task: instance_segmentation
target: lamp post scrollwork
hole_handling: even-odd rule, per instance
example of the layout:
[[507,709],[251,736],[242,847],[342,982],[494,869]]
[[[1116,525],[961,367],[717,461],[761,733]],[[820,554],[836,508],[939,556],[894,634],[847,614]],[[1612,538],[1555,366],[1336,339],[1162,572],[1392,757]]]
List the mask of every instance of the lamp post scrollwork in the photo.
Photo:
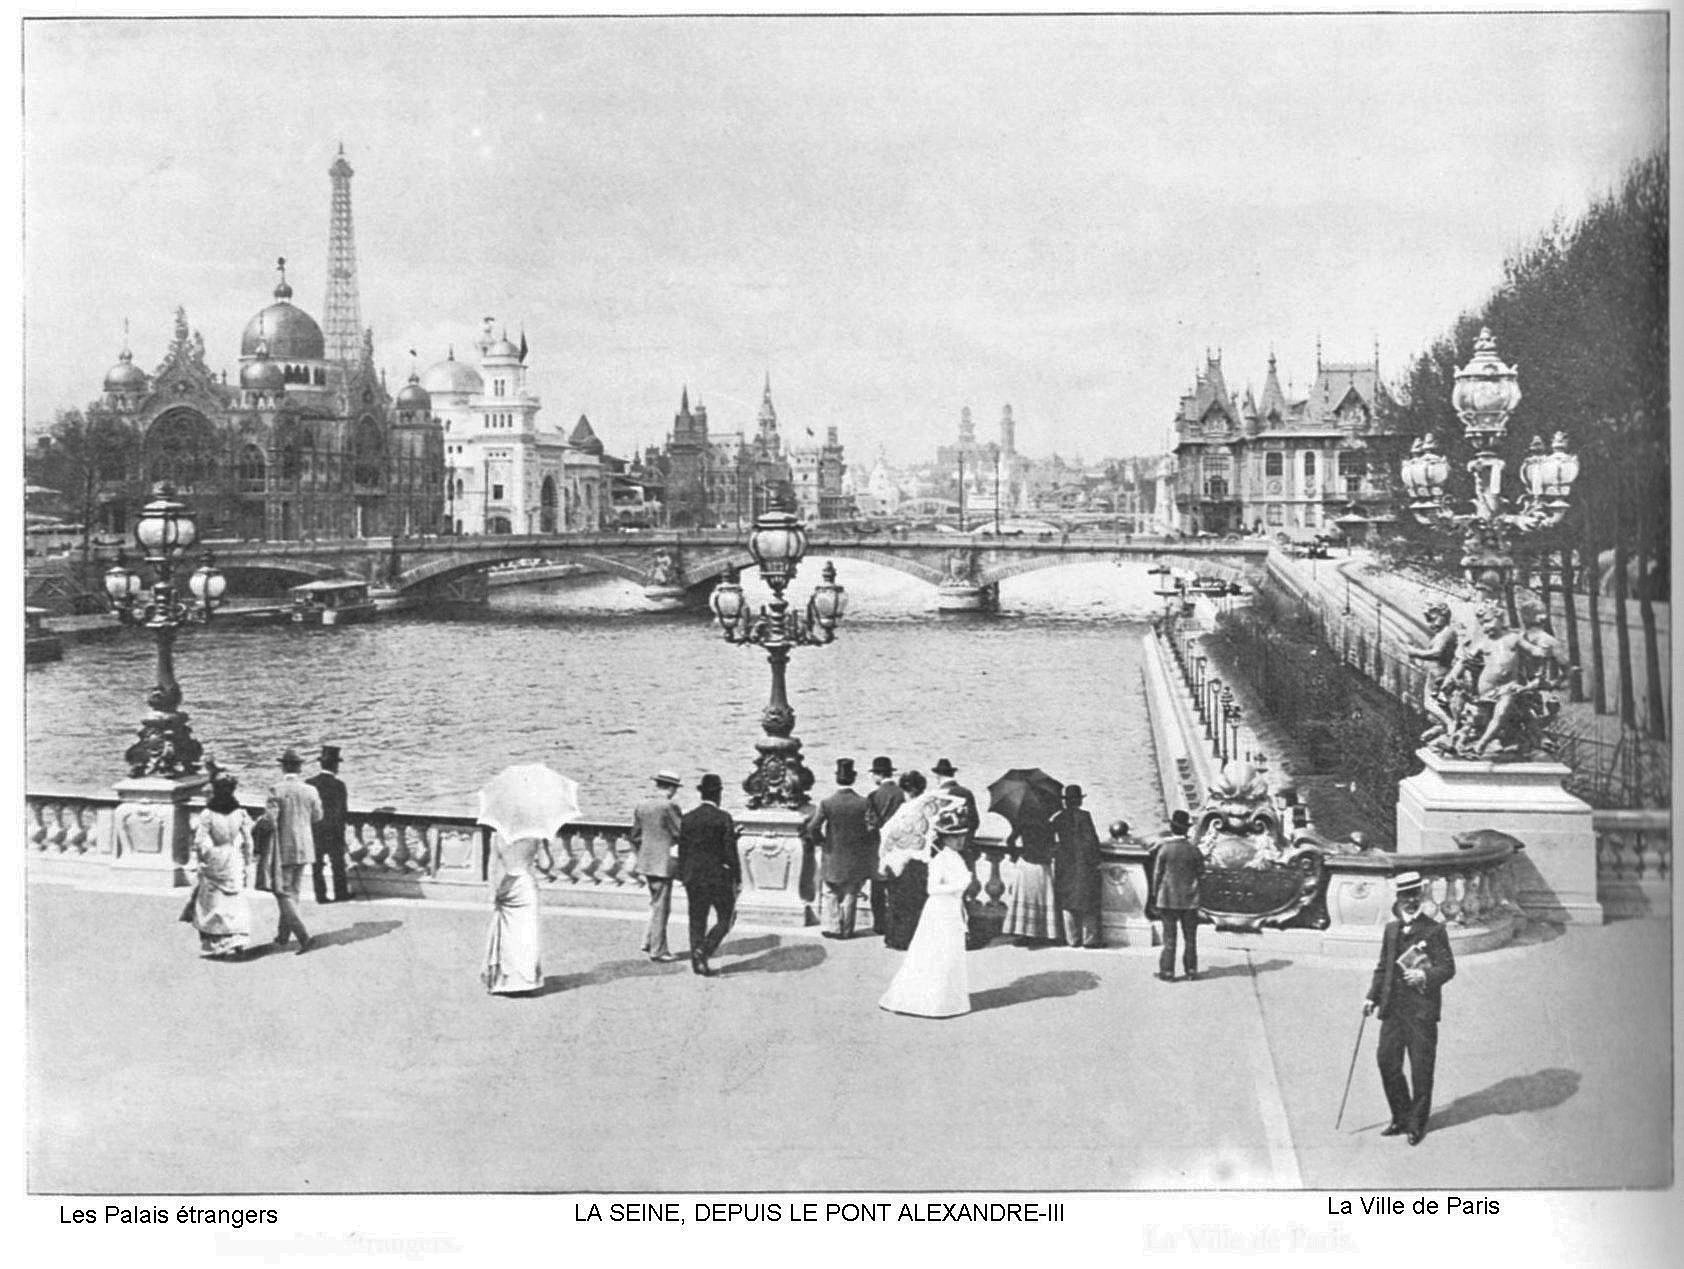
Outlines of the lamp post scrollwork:
[[771,692],[761,720],[765,735],[755,742],[758,755],[753,772],[742,782],[751,808],[778,807],[792,810],[807,806],[814,777],[801,761],[801,741],[793,735],[796,716],[787,698],[786,669],[791,651],[797,646],[823,646],[834,641],[836,627],[846,613],[846,589],[836,582],[835,564],[828,562],[804,612],[792,612],[785,593],[806,551],[806,532],[795,516],[785,508],[775,507],[756,518],[747,546],[772,594],[771,601],[752,613],[733,568],[715,588],[710,603],[727,643],[765,648],[771,668]]

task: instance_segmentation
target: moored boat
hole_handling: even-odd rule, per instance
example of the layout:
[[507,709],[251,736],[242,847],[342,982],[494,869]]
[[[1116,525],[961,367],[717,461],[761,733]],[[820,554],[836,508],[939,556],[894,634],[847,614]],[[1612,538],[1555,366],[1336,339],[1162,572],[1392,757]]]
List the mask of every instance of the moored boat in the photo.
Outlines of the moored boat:
[[24,657],[26,663],[55,661],[63,658],[63,641],[60,635],[45,626],[46,609],[29,606],[25,608],[25,636]]
[[379,610],[371,597],[368,583],[354,580],[337,581],[326,580],[310,582],[291,589],[291,619],[294,623],[330,626],[348,624],[373,618]]

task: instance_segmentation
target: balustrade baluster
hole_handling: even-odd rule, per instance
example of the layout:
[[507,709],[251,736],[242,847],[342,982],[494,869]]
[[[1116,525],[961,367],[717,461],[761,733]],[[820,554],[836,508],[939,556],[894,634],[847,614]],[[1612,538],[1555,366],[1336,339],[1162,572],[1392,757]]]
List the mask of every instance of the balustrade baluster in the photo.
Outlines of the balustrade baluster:
[[377,822],[371,825],[374,835],[374,844],[367,854],[368,861],[376,870],[386,870],[387,861],[392,849],[386,838],[386,824]]
[[1001,854],[991,852],[986,856],[989,867],[989,879],[982,888],[987,897],[986,908],[991,912],[998,910],[1003,914],[1005,906],[1002,897],[1006,888],[1001,876]]
[[616,871],[616,880],[619,885],[632,889],[640,889],[643,885],[642,879],[637,870],[637,855],[635,849],[627,837],[619,833],[615,833],[612,838],[612,846],[617,858]]
[[45,835],[44,848],[57,853],[63,853],[66,833],[64,818],[67,809],[62,804],[53,804],[47,809],[51,816]]
[[562,883],[569,885],[577,884],[577,870],[578,864],[572,849],[572,834],[563,831],[558,833],[552,838],[551,845],[552,853],[555,863],[555,870]]
[[428,876],[436,876],[438,869],[437,831],[435,826],[429,825],[413,826],[415,844],[413,848],[413,858],[418,870]]
[[46,807],[43,803],[26,801],[26,840],[38,850],[45,850],[48,829],[45,817]]
[[347,826],[348,843],[346,852],[348,865],[363,866],[368,856],[368,847],[364,839],[366,828],[366,822],[360,819],[348,819]]
[[393,824],[392,829],[397,839],[391,853],[390,866],[401,873],[410,871],[411,853],[408,844],[407,826],[400,824]]

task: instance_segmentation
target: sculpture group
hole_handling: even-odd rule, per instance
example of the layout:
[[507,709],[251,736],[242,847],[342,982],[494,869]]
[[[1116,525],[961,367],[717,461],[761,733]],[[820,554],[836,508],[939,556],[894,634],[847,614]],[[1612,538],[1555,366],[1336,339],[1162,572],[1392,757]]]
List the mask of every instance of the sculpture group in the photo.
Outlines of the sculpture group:
[[1558,690],[1569,670],[1561,645],[1547,627],[1542,612],[1529,613],[1527,624],[1519,630],[1510,627],[1501,604],[1487,599],[1476,610],[1477,633],[1464,637],[1454,628],[1447,604],[1431,604],[1424,615],[1432,637],[1424,647],[1406,649],[1411,657],[1431,666],[1422,704],[1433,724],[1421,737],[1422,743],[1445,756],[1480,761],[1522,761],[1548,750],[1544,726],[1560,709]]

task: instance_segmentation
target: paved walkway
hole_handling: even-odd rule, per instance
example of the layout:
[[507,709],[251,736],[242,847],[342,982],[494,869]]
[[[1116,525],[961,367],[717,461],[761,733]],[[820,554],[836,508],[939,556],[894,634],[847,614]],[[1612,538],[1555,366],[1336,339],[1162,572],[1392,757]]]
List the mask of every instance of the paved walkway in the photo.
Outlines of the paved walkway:
[[28,1185],[32,1192],[139,1192],[932,1190],[1659,1186],[1671,1181],[1670,929],[1654,921],[1555,932],[1544,926],[1527,945],[1466,959],[1446,994],[1434,1129],[1418,1149],[1377,1135],[1385,1114],[1372,1059],[1377,1024],[1369,1023],[1342,1131],[1332,1127],[1367,981],[1367,966],[1284,955],[1205,932],[1203,982],[1157,983],[1153,952],[990,947],[969,956],[974,1012],[945,1022],[886,1015],[875,1004],[899,958],[873,937],[834,943],[809,932],[739,930],[725,945],[712,981],[635,955],[640,923],[625,915],[546,913],[546,990],[534,999],[489,998],[477,983],[486,913],[398,899],[305,910],[323,946],[304,957],[276,951],[236,965],[200,960],[191,930],[175,921],[182,893],[120,893],[37,881],[28,887]]

